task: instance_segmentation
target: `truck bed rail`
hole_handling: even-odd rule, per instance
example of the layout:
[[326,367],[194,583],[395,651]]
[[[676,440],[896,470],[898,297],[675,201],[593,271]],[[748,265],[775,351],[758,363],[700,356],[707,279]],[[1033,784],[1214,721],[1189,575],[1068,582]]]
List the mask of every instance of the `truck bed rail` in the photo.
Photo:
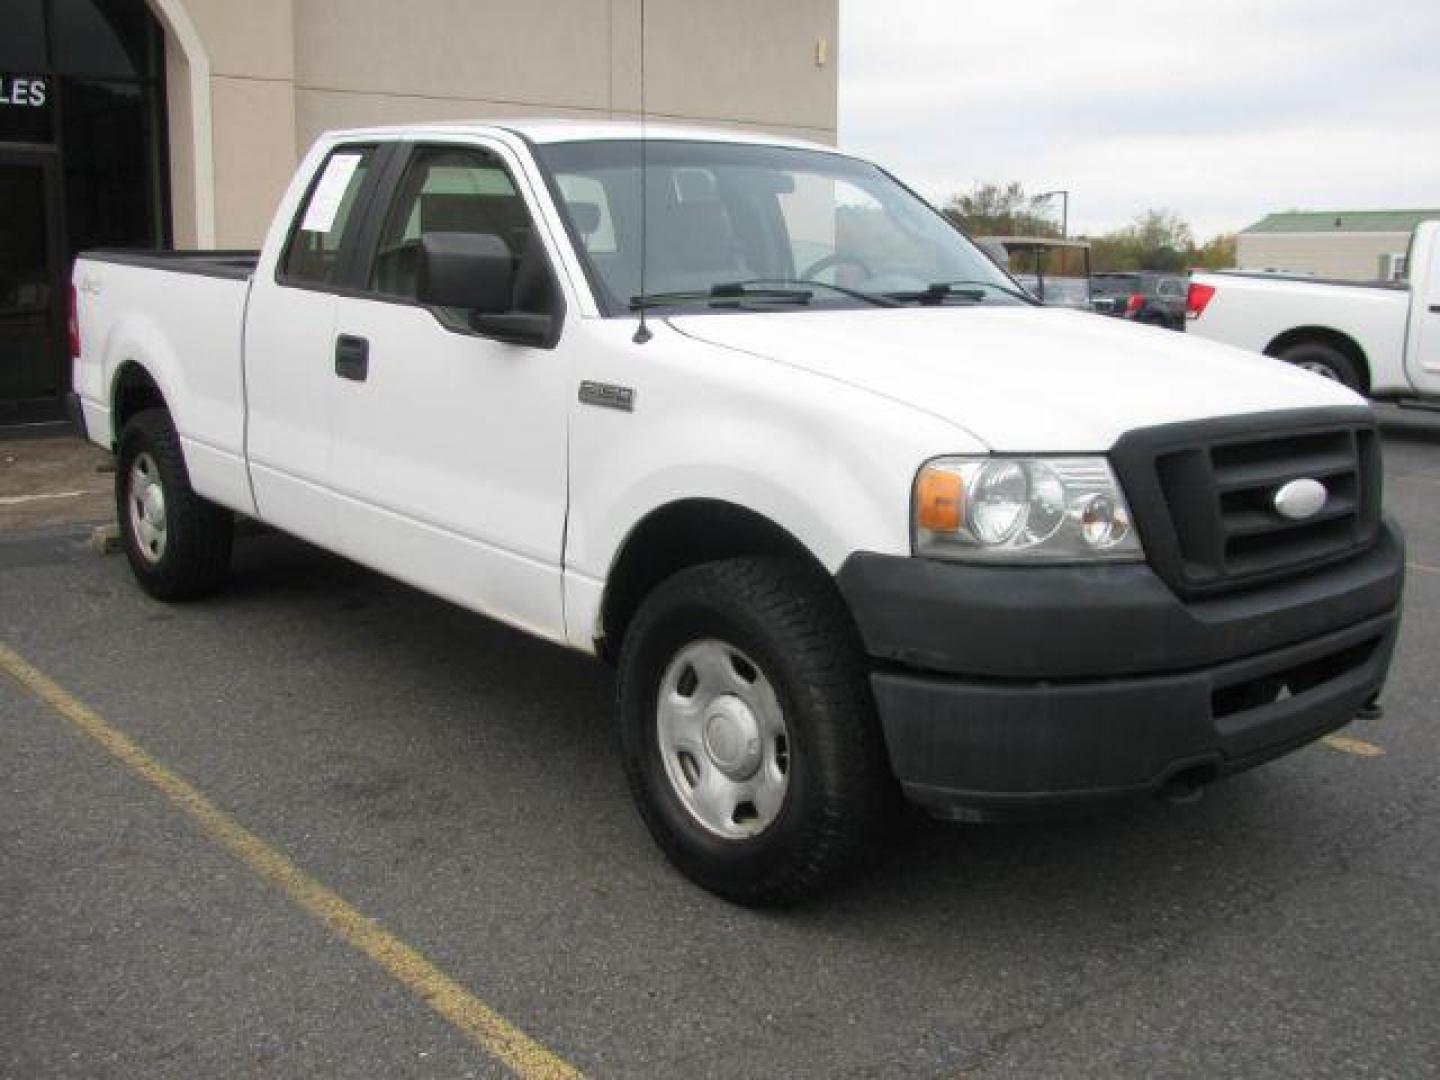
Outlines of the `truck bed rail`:
[[1276,281],[1323,285],[1331,285],[1407,292],[1410,284],[1406,281],[1397,281],[1373,280],[1367,281],[1344,279],[1325,278],[1301,274],[1261,271],[1253,271],[1228,269],[1200,271],[1207,276],[1235,277],[1269,281]]
[[245,280],[252,274],[258,261],[259,251],[236,249],[214,250],[161,251],[133,249],[100,249],[82,252],[80,258],[90,261],[142,267],[170,272]]

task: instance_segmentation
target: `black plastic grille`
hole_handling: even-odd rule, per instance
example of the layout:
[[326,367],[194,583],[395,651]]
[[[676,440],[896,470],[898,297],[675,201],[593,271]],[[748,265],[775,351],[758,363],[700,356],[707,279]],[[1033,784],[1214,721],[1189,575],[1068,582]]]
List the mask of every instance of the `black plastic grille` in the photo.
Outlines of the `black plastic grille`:
[[[1369,411],[1325,410],[1278,413],[1148,429],[1124,437],[1112,453],[1151,563],[1179,593],[1190,595],[1217,593],[1256,585],[1354,555],[1370,546],[1378,536],[1381,475],[1378,438]],[[1316,479],[1328,489],[1325,504],[1316,514],[1299,522],[1285,518],[1275,508],[1275,495],[1286,482],[1303,478]]]

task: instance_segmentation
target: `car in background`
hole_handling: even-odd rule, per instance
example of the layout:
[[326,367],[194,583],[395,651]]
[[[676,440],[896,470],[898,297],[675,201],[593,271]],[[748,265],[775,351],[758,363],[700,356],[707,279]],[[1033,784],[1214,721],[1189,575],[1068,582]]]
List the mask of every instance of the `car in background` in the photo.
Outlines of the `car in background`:
[[1195,272],[1188,293],[1188,334],[1278,358],[1376,399],[1434,406],[1440,403],[1440,221],[1422,221],[1413,232],[1406,254],[1406,280],[1360,282],[1295,275],[1244,271]]
[[1086,241],[1046,237],[1008,236],[976,237],[976,243],[1033,295],[1047,305],[1092,310],[1090,244]]
[[1162,326],[1177,330],[1184,330],[1188,281],[1184,276],[1143,272],[1098,272],[1091,276],[1092,304],[1097,312],[1126,318],[1143,324]]

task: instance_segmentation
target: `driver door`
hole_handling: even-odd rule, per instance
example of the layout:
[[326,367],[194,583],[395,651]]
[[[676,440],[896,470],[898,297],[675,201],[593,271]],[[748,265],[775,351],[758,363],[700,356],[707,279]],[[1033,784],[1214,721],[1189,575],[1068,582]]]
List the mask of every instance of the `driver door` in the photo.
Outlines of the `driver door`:
[[414,146],[385,207],[377,208],[380,232],[358,272],[363,288],[338,298],[334,335],[335,375],[331,382],[331,483],[337,497],[337,545],[345,554],[464,605],[551,638],[564,639],[561,564],[567,492],[567,413],[574,382],[563,332],[552,347],[506,344],[481,336],[468,326],[467,312],[423,306],[417,299],[419,241],[423,232],[478,232],[499,235],[519,260],[535,223],[520,171],[500,146],[469,144]]

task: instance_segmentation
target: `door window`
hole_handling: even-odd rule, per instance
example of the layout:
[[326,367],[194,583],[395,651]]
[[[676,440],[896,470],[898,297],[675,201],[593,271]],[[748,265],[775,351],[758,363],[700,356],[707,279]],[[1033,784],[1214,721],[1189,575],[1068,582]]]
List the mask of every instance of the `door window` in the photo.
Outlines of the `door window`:
[[370,278],[370,287],[386,296],[414,300],[417,296],[420,241],[423,233],[436,232],[486,233],[498,236],[519,261],[531,232],[531,217],[507,170],[491,155],[479,150],[433,147],[418,148],[406,172],[382,230]]
[[367,174],[373,147],[343,147],[331,153],[313,184],[300,210],[298,227],[293,230],[282,264],[280,280],[285,284],[322,285],[334,284],[338,276],[341,248],[350,231],[352,211]]

